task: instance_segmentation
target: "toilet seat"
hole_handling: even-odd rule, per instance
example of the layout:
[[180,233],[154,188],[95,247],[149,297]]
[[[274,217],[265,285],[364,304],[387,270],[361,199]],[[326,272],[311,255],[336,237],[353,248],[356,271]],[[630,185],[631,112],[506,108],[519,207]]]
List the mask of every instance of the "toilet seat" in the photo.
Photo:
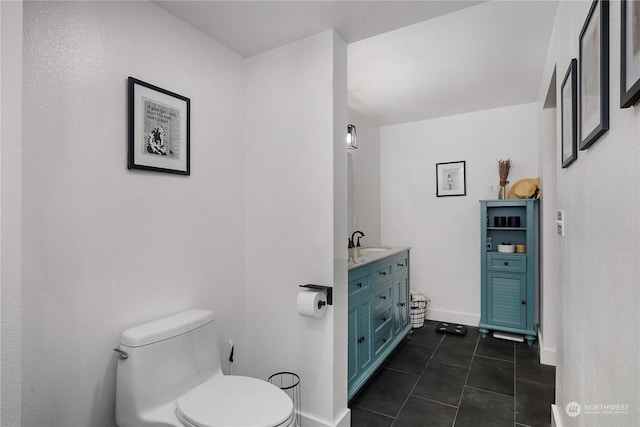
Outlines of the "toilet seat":
[[176,403],[176,414],[183,424],[190,427],[287,427],[293,424],[294,418],[293,404],[289,396],[276,386],[265,381],[249,377],[220,375],[200,385],[180,398]]

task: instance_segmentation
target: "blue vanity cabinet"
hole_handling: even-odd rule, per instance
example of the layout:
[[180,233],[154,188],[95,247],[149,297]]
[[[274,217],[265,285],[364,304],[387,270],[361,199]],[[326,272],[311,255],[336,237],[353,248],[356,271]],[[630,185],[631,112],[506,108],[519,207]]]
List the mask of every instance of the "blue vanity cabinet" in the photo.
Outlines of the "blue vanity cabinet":
[[[491,330],[523,335],[530,345],[536,339],[538,318],[539,248],[539,231],[538,200],[501,200],[481,201],[481,308],[480,333],[484,338]],[[525,245],[525,251],[518,253],[503,253],[498,251],[498,244],[509,243],[517,245]]]
[[349,270],[348,333],[348,399],[352,398],[410,331],[409,276],[409,250],[404,250],[398,253],[370,262]]

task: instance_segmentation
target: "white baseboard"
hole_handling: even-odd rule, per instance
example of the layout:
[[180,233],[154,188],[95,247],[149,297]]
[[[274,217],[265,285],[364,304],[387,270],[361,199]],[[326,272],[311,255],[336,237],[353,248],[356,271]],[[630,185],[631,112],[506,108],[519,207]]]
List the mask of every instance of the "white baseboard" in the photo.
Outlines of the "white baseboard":
[[299,427],[303,426],[306,427],[333,427],[329,424],[314,417],[308,416],[303,413],[301,415],[301,423]]
[[327,423],[326,421],[322,421],[312,416],[307,415],[303,413],[301,415],[301,426],[308,427],[350,427],[351,416],[350,415],[350,409],[346,408],[344,413],[335,420],[335,423]]
[[465,313],[443,310],[433,309],[427,306],[426,318],[430,320],[461,324],[469,326],[473,326],[478,327],[480,319],[480,314]]
[[564,425],[562,421],[561,413],[561,409],[555,404],[551,404],[551,426],[554,427],[563,427]]
[[540,363],[546,365],[557,366],[556,349],[548,347],[545,342],[542,331],[539,328],[538,333],[539,344],[540,356]]
[[338,419],[335,425],[337,427],[350,427],[351,423],[351,419],[350,410],[348,407],[345,412],[340,419]]

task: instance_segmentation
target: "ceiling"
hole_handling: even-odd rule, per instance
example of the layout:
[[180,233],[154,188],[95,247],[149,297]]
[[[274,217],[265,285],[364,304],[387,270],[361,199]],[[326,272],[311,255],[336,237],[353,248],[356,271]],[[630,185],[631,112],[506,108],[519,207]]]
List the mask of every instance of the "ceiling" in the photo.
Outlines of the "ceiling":
[[348,100],[350,108],[380,125],[402,123],[536,101],[546,55],[558,2],[537,0],[479,1],[208,1],[174,0],[153,2],[241,55],[248,57],[332,28],[348,43]]

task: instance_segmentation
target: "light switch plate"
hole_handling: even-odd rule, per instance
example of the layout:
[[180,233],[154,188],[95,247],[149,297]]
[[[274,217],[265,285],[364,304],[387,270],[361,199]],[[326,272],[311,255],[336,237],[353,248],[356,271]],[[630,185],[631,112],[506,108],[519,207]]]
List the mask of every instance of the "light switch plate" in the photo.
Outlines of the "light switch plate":
[[565,219],[564,210],[559,210],[558,209],[556,218],[557,230],[557,234],[561,236],[565,236],[565,225],[564,221]]

